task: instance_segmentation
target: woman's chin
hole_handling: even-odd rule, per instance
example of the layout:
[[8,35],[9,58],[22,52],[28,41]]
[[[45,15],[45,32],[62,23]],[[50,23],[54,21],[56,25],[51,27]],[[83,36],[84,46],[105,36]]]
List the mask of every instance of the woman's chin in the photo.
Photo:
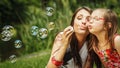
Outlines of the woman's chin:
[[77,32],[77,33],[82,34],[89,34],[89,31],[86,31],[85,30],[81,31]]

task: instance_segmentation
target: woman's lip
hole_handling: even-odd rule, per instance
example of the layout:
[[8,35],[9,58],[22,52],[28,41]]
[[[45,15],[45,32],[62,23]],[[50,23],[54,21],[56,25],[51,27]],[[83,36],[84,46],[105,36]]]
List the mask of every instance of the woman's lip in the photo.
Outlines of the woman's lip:
[[79,28],[83,30],[87,29],[87,27],[82,26]]

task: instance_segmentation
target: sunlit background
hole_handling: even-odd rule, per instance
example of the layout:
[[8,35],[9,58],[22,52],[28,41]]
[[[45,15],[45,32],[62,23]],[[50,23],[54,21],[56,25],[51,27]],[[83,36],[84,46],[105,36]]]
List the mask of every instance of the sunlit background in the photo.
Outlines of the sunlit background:
[[[57,33],[61,31],[70,24],[71,18],[74,11],[79,7],[83,6],[87,6],[93,9],[98,8],[108,8],[114,10],[117,14],[120,21],[120,1],[120,0],[0,0],[0,68],[45,68],[45,66],[47,63],[48,62],[52,46],[54,39]],[[119,25],[120,27],[120,22],[119,23],[118,27]],[[120,33],[120,30],[117,31]]]

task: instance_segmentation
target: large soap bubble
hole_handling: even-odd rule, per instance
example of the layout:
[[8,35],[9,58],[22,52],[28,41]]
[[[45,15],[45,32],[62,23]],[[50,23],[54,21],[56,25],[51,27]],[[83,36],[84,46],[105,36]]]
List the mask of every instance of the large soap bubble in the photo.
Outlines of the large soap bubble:
[[4,41],[9,41],[12,37],[12,35],[10,31],[6,30],[4,30],[3,32],[2,30],[1,36],[1,40]]
[[41,39],[45,39],[48,35],[48,30],[45,28],[41,28],[38,33],[37,36],[38,40],[40,38]]
[[54,9],[51,7],[46,7],[46,15],[48,16],[52,16],[54,12]]

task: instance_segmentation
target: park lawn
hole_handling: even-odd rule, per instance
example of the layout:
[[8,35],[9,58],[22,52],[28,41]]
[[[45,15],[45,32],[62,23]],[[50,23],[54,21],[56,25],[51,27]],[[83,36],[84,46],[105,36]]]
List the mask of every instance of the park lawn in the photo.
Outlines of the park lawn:
[[[18,58],[17,58],[15,62],[11,63],[11,61],[7,61],[0,63],[0,68],[45,68],[46,65],[49,59],[51,50],[45,50],[43,51],[42,51],[34,53],[28,55],[22,56]],[[95,64],[93,68],[96,68]]]
[[46,50],[44,51],[43,51],[36,53],[25,56],[24,56],[17,58],[15,62],[13,63],[10,62],[12,61],[6,61],[2,63],[0,63],[0,68],[45,68],[46,65],[49,59],[50,54],[50,50]]

